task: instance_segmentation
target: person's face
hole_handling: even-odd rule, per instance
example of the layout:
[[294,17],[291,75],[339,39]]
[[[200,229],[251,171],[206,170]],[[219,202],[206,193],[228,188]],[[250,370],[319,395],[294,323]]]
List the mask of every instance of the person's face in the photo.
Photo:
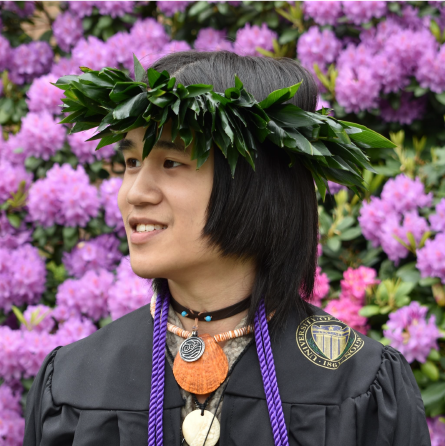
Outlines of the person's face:
[[[160,139],[147,157],[142,162],[144,128],[138,128],[128,132],[125,139],[121,143],[125,160],[126,170],[118,196],[118,205],[124,221],[129,245],[131,265],[134,272],[141,277],[150,278],[159,277],[177,279],[211,262],[217,254],[200,235],[205,223],[205,211],[212,191],[214,168],[212,147],[209,157],[199,170],[196,170],[196,160],[189,160],[193,141],[184,153],[184,143],[178,136],[174,142],[182,150],[174,150],[165,145],[171,145],[171,124],[169,120],[164,126]],[[152,232],[134,233],[136,228],[131,226],[132,218],[139,219],[146,219],[148,223],[159,222],[164,229],[157,229]]]

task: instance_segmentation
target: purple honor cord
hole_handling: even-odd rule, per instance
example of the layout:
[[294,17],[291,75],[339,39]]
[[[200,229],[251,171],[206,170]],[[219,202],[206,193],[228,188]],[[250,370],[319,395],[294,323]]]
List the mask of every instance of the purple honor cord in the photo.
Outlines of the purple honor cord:
[[159,296],[156,301],[153,337],[152,368],[151,387],[149,409],[148,438],[148,446],[163,446],[163,421],[162,417],[163,413],[164,388],[165,368],[165,349],[169,302],[169,297],[167,292],[165,296]]
[[[148,446],[163,446],[163,410],[165,367],[165,349],[169,301],[169,291],[164,295],[156,299],[153,339],[152,370],[148,430]],[[275,446],[289,446],[288,437],[276,377],[274,362],[269,333],[264,301],[262,300],[255,316],[254,327],[255,339],[269,414]]]

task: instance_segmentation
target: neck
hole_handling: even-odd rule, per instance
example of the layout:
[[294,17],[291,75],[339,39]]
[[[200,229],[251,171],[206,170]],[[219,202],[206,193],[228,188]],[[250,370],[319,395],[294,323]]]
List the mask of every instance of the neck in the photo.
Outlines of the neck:
[[[215,311],[240,302],[251,294],[255,277],[255,270],[252,262],[242,262],[225,259],[214,266],[210,265],[196,273],[180,279],[168,279],[168,283],[171,294],[176,301],[187,308],[201,312],[208,312]],[[199,321],[199,334],[207,333],[212,336],[226,331],[233,330],[247,314],[248,309],[233,316],[221,320],[208,322]],[[178,315],[185,329],[191,332],[194,325],[194,320]]]

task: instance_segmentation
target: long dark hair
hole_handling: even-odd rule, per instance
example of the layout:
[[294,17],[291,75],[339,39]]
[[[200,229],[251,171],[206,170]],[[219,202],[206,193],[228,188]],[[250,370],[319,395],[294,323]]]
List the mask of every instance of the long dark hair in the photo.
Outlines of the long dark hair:
[[[265,297],[267,312],[275,311],[271,329],[282,328],[290,311],[296,311],[301,318],[314,314],[304,298],[309,299],[313,291],[316,266],[318,223],[317,203],[313,179],[309,171],[298,161],[290,168],[288,155],[274,144],[266,142],[262,144],[255,162],[255,172],[243,157],[239,158],[233,180],[227,160],[215,145],[213,188],[207,209],[207,220],[202,232],[211,244],[218,247],[222,256],[234,256],[240,259],[254,259],[256,266],[256,275],[252,292],[252,303],[248,316],[248,322],[252,323],[261,298]],[[167,70],[170,75],[176,78],[176,84],[212,84],[216,92],[223,92],[228,88],[234,87],[234,73],[243,81],[244,88],[260,102],[273,91],[303,81],[296,95],[289,102],[307,111],[315,111],[318,93],[318,88],[311,74],[295,60],[286,57],[278,58],[243,56],[227,51],[202,52],[192,50],[173,53],[163,57],[150,66],[158,71]],[[154,278],[153,288],[158,294],[165,286],[165,281]]]

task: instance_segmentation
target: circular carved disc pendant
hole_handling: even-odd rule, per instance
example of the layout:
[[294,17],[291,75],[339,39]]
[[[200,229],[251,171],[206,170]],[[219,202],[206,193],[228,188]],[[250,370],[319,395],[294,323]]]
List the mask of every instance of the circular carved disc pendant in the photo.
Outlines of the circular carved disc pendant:
[[205,350],[205,344],[203,340],[199,337],[195,335],[193,335],[187,339],[183,341],[179,349],[179,353],[182,359],[187,362],[193,362],[199,359],[203,354]]
[[204,415],[201,415],[201,410],[194,410],[185,417],[182,427],[183,436],[189,446],[213,446],[218,442],[220,435],[220,424],[218,420],[211,412],[204,410]]
[[228,371],[228,360],[224,352],[212,336],[204,334],[200,337],[205,344],[205,349],[201,357],[195,361],[189,362],[183,360],[180,353],[176,355],[173,366],[173,373],[178,384],[185,390],[192,393],[203,395],[211,392],[219,387],[225,381]]

